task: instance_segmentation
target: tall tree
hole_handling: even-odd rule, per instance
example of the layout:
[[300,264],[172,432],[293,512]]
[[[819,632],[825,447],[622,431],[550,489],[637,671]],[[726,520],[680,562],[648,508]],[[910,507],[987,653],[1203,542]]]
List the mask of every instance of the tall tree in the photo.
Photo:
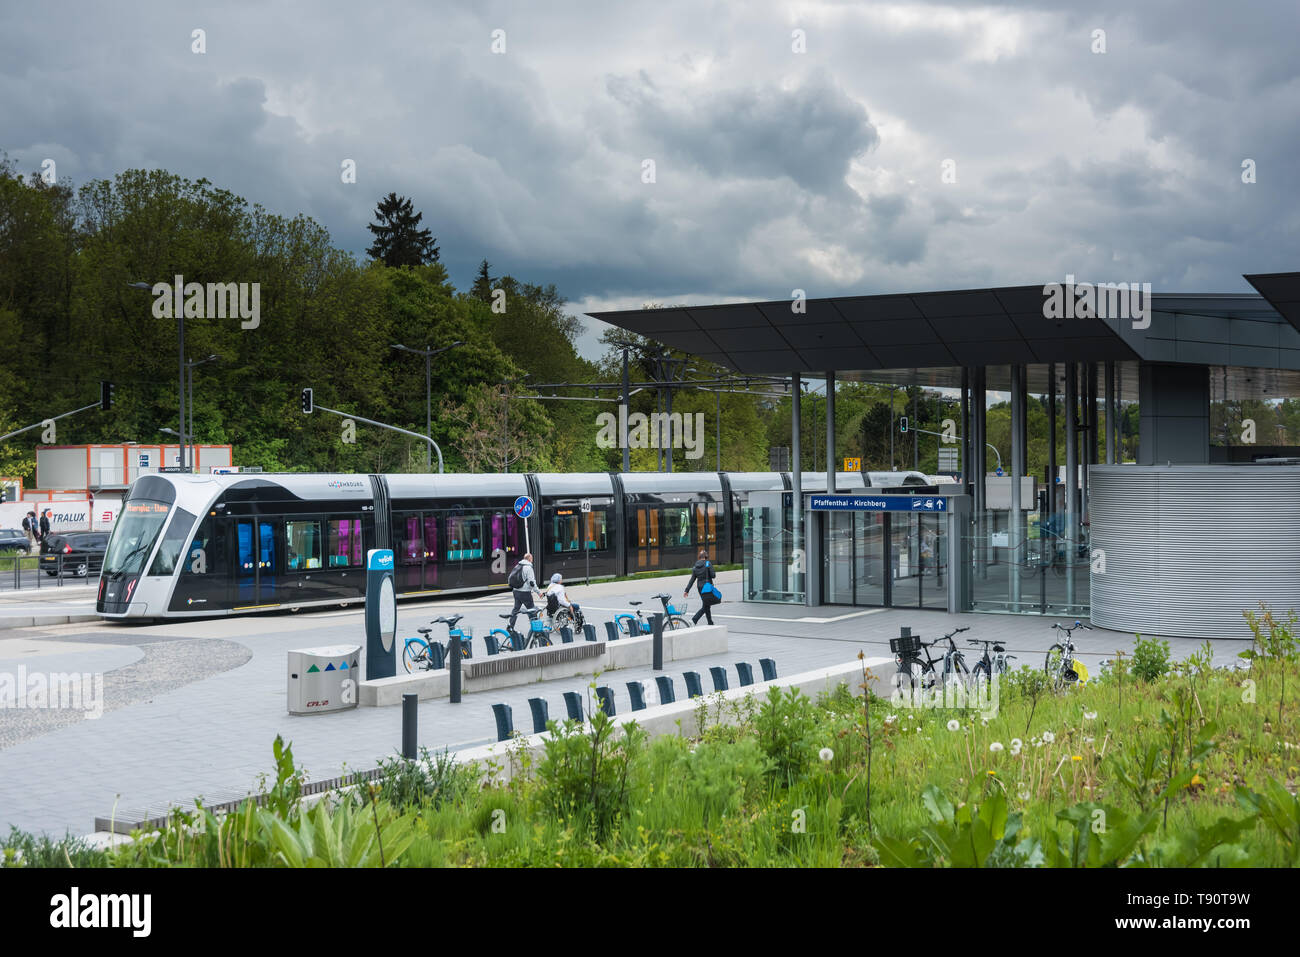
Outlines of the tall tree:
[[487,260],[483,259],[470,291],[470,295],[484,302],[490,302],[493,283],[489,273],[490,265]]
[[439,249],[429,229],[418,229],[423,214],[415,212],[410,199],[391,192],[376,207],[376,222],[366,226],[375,235],[375,243],[366,251],[371,257],[381,260],[390,267],[416,266],[439,262]]

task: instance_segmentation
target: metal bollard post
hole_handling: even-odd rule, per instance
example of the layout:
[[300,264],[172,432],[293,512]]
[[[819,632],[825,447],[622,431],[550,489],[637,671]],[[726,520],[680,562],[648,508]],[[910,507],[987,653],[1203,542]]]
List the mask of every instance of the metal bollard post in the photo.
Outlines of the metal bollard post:
[[652,615],[652,628],[653,670],[659,671],[663,669],[663,621],[664,617],[661,612],[657,612]]
[[448,648],[451,659],[448,665],[450,673],[450,692],[449,697],[450,703],[461,703],[461,662],[462,658],[461,641],[460,636],[452,636],[449,640]]
[[417,756],[417,736],[418,694],[414,692],[405,692],[402,697],[402,753],[404,758],[414,760]]

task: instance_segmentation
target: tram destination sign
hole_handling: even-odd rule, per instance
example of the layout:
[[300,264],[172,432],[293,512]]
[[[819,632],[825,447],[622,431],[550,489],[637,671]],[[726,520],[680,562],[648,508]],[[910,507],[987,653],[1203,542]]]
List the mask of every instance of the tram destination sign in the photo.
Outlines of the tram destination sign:
[[948,504],[943,496],[924,496],[890,495],[873,496],[859,495],[810,495],[811,510],[820,511],[888,511],[946,513]]

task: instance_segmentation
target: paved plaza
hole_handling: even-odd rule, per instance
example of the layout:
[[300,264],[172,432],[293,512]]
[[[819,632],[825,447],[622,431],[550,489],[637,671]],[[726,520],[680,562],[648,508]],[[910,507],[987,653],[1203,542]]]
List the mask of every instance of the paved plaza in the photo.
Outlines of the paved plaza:
[[[94,719],[70,710],[0,709],[0,825],[56,835],[90,833],[96,818],[118,814],[133,819],[202,797],[210,803],[244,796],[273,768],[271,744],[278,733],[293,743],[295,759],[313,779],[331,778],[347,770],[368,769],[400,748],[400,707],[362,708],[331,714],[292,716],[286,712],[286,651],[364,641],[363,613],[360,608],[140,625],[74,621],[94,595],[76,599],[68,592],[51,606],[75,618],[72,623],[0,629],[0,672],[87,672],[103,675],[102,715]],[[997,638],[1023,663],[1041,666],[1043,653],[1054,639],[1050,618],[832,606],[816,608],[728,602],[715,609],[715,622],[728,626],[730,649],[727,654],[670,662],[663,673],[674,678],[679,700],[685,696],[682,671],[698,671],[709,690],[708,667],[725,665],[735,687],[735,662],[773,658],[781,676],[850,661],[862,650],[869,657],[889,657],[888,641],[907,625],[927,640],[959,626],[970,626],[968,637]],[[443,698],[419,703],[419,743],[433,750],[483,744],[496,738],[492,704],[511,704],[517,729],[531,731],[527,698],[546,697],[552,717],[564,717],[562,692],[587,690],[591,678],[575,677],[468,695],[456,706]],[[398,605],[399,640],[438,615],[460,612],[475,631],[475,657],[485,654],[481,636],[501,623],[497,615],[511,606],[507,596],[493,594]],[[632,598],[646,600],[660,589],[680,594],[687,576],[571,587],[603,638],[604,624]],[[1080,657],[1092,668],[1119,649],[1131,650],[1134,636],[1099,630],[1079,632]],[[625,682],[654,679],[647,667],[607,672],[600,681],[614,689],[619,715],[631,710]],[[1231,666],[1244,643],[1223,641],[1216,647],[1217,663]],[[718,576],[724,594],[739,594],[739,571]],[[1170,639],[1176,658],[1195,650],[1199,641]],[[25,614],[41,614],[33,599]]]

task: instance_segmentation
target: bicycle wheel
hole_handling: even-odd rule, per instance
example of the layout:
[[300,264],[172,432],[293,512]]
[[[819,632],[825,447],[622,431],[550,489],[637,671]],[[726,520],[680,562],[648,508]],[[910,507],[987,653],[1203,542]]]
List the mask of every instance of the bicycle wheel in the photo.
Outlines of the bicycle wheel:
[[971,675],[973,682],[987,681],[991,680],[991,671],[987,663],[981,659],[972,670]]
[[429,648],[421,639],[409,639],[404,643],[403,654],[403,662],[406,672],[410,674],[427,668],[429,661]]
[[898,666],[894,681],[897,688],[911,690],[932,687],[935,680],[935,674],[932,666],[916,658],[905,658]]
[[1046,653],[1044,670],[1054,690],[1059,690],[1066,682],[1065,672],[1067,663],[1063,646],[1059,644],[1053,644]]
[[672,616],[667,621],[667,626],[669,630],[681,628],[689,628],[693,626],[690,621],[680,616]]

